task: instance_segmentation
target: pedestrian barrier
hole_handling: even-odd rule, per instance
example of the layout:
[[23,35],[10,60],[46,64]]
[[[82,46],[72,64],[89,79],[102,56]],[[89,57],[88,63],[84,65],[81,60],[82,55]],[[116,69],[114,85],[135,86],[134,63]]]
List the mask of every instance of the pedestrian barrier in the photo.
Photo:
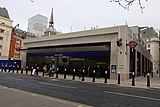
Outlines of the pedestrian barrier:
[[[23,66],[22,65],[21,69],[17,67],[16,69],[15,66],[11,67],[13,66],[9,66],[7,70],[6,68],[1,69],[1,72],[15,73],[24,74],[28,75],[29,72],[32,76],[33,75],[39,76],[39,72],[41,71],[39,69],[38,66],[36,70],[34,67],[31,67],[30,71],[28,66],[25,67],[25,70]],[[150,87],[151,83],[150,85],[150,77],[152,77],[153,73],[147,73],[146,77],[146,81],[145,79],[146,83],[144,85],[148,87]],[[90,81],[93,82],[95,82],[96,78],[96,70],[93,70],[92,73],[92,77]],[[136,73],[132,72],[131,85],[131,86],[135,86],[135,74]],[[76,73],[76,69],[74,69],[76,68],[72,69],[72,76],[70,76],[72,80],[75,80]],[[85,76],[86,72],[84,68],[81,73],[83,74],[81,74],[82,78],[82,81],[85,81]],[[105,71],[104,74],[104,83],[107,83],[107,73],[109,72]],[[120,84],[121,80],[120,79],[120,73],[119,71],[117,77],[118,83],[116,84]],[[49,77],[53,77],[54,73],[55,72],[52,72],[51,68],[49,72]],[[67,69],[64,69],[64,79],[66,79],[67,75]],[[58,69],[57,67],[56,72],[56,78],[58,78],[59,67]],[[46,73],[43,71],[42,72],[40,75],[41,76],[45,76],[44,74]],[[18,72],[14,72],[15,69]],[[87,80],[88,82],[88,77]],[[20,73],[19,71],[20,69]],[[63,76],[62,77],[63,79]]]

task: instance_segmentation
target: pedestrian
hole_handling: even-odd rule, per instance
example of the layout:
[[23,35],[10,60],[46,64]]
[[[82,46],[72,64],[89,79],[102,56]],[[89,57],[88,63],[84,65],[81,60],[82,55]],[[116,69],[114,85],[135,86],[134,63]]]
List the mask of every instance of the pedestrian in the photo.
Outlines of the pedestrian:
[[84,66],[80,66],[78,71],[78,75],[79,79],[82,77],[83,67]]
[[87,69],[87,76],[91,76],[90,75],[91,66],[89,65]]
[[44,65],[43,70],[43,77],[44,75],[45,74],[47,73],[47,65]]
[[2,73],[4,69],[4,64],[2,62],[2,71],[1,69]]
[[7,64],[5,64],[4,68],[4,72],[8,71],[7,70]]
[[9,66],[9,71],[7,72],[10,72],[11,68],[11,63]]
[[55,71],[55,67],[53,63],[52,66],[52,70],[51,74],[52,72],[52,76],[53,78]]
[[19,69],[19,65],[16,66],[17,72],[18,74]]
[[14,73],[15,67],[15,65],[13,65],[12,70],[13,70],[12,73]]
[[52,75],[52,67],[50,65],[48,73],[49,77],[53,76]]
[[96,69],[97,77],[98,78],[100,79],[100,74],[101,76],[100,71],[100,66],[98,64]]

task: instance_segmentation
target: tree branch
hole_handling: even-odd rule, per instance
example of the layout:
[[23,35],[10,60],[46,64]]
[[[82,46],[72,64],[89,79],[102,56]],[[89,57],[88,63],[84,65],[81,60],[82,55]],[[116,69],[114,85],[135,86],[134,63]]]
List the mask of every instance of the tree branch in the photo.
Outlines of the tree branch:
[[[130,6],[137,0],[110,0],[110,2],[115,2],[119,4],[119,5],[125,9],[129,10]],[[143,0],[138,0],[139,6],[141,10],[141,13],[143,13],[143,9],[146,7],[143,7],[141,1]],[[149,0],[144,0],[147,2]]]

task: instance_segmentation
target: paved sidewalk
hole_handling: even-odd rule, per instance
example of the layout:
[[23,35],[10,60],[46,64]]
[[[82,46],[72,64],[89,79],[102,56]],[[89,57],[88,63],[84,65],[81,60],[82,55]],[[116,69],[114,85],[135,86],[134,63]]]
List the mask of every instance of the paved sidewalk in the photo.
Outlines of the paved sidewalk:
[[[118,80],[108,79],[107,78],[107,83],[104,83],[105,79],[104,81],[104,78],[96,79],[95,82],[96,83],[104,84],[115,85],[123,86],[128,87],[142,88],[149,89],[159,89],[160,91],[160,78],[158,74],[154,74],[153,79],[150,75],[150,87],[147,87],[147,76],[145,77],[143,76],[135,77],[135,86],[130,85],[132,84],[132,79],[131,79],[124,81],[121,80],[119,85],[118,83]],[[80,78],[77,76],[75,76],[75,80],[72,80],[73,76],[71,75],[66,75],[66,79],[65,80],[67,80],[78,81],[85,82],[94,83],[92,82],[93,78],[91,77],[85,77],[85,81],[82,81],[82,78]],[[58,74],[58,79],[62,79],[64,80],[64,74]],[[52,79],[57,79],[56,76],[56,75],[55,73],[53,77],[50,77]],[[40,75],[38,76],[42,76],[42,72],[38,74]],[[48,76],[45,75],[44,77],[48,77],[49,78]],[[30,75],[30,72],[29,73]]]
[[[156,74],[155,73],[153,78],[150,77],[150,87],[147,87],[147,76],[145,77],[141,76],[137,77],[135,77],[135,86],[130,85],[132,84],[132,79],[131,79],[124,81],[121,80],[119,85],[118,83],[118,80],[108,79],[107,78],[107,83],[104,83],[105,79],[103,78],[97,79],[96,78],[95,83],[106,84],[111,85],[115,85],[129,87],[143,88],[148,89],[159,89],[160,91],[160,79],[158,75]],[[76,76],[74,81],[78,81],[87,82],[94,83],[92,82],[93,78],[91,77],[85,77],[85,81],[82,81],[82,78],[78,79],[80,78]],[[73,76],[71,75],[67,75],[66,78],[66,80],[72,80]],[[60,74],[59,73],[58,79],[64,79],[64,75]],[[54,74],[54,77],[51,78],[56,79]]]
[[1,86],[0,87],[0,107],[91,107],[91,106],[78,103],[69,101],[56,98],[46,96],[33,93],[20,90],[9,88]]

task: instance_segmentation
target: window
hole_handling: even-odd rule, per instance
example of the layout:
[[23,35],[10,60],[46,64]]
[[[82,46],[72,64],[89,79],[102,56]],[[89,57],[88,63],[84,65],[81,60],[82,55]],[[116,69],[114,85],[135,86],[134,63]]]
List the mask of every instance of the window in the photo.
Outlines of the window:
[[148,44],[148,48],[150,48],[150,44]]
[[144,31],[143,34],[146,34],[146,31]]
[[0,33],[4,33],[4,30],[2,29],[0,29]]

